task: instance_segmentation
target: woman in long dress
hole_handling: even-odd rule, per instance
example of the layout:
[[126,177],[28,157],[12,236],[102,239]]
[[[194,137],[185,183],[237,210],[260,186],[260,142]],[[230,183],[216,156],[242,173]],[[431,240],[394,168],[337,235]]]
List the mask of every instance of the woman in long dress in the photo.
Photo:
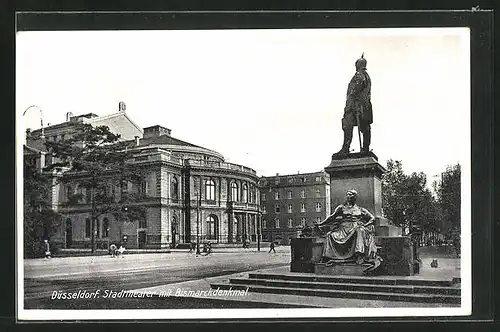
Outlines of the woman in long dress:
[[[324,259],[330,262],[342,262],[355,261],[359,264],[366,262],[373,261],[377,256],[377,248],[375,244],[374,233],[374,222],[375,218],[368,210],[356,205],[357,193],[355,190],[348,190],[346,194],[346,203],[338,206],[333,213],[320,223],[314,224],[318,227],[322,226],[326,224],[334,223],[333,229],[327,233],[326,240],[323,251],[323,255]],[[340,220],[335,220],[339,217],[343,218]]]

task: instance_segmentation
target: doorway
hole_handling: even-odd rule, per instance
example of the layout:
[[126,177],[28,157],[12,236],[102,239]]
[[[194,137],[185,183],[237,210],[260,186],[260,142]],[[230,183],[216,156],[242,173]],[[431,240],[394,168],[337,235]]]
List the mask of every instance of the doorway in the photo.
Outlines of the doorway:
[[72,222],[70,218],[68,218],[66,219],[65,228],[65,238],[66,248],[71,248],[72,246]]
[[145,249],[146,245],[146,231],[139,231],[138,234],[138,245],[139,249]]

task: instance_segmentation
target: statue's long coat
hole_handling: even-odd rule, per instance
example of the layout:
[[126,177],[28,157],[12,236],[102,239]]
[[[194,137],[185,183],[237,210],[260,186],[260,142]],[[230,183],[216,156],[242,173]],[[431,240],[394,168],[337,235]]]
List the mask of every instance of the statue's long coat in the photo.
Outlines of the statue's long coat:
[[344,116],[342,119],[342,128],[348,127],[357,126],[356,115],[359,111],[361,124],[369,124],[373,123],[372,105],[370,100],[371,96],[371,79],[365,69],[360,69],[355,73],[348,86],[346,104],[344,111]]

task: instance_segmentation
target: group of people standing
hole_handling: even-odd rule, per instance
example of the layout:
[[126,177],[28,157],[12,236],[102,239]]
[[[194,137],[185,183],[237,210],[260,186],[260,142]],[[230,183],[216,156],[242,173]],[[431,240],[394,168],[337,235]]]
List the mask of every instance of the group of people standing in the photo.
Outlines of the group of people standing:
[[126,249],[121,244],[119,248],[114,244],[111,244],[109,249],[109,253],[113,258],[116,257],[121,256],[123,259],[123,253],[124,253]]

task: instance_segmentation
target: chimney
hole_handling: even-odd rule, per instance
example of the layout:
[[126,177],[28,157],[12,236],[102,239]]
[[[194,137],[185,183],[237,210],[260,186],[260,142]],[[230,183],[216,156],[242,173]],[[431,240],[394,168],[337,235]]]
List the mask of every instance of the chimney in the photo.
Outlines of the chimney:
[[167,128],[157,125],[153,126],[144,128],[144,133],[143,138],[145,139],[163,136],[171,136],[171,130]]
[[279,173],[276,173],[276,176],[279,176]]
[[69,122],[73,116],[72,112],[67,112],[66,115],[66,122]]
[[139,146],[140,140],[139,136],[134,136],[135,140],[136,146]]

